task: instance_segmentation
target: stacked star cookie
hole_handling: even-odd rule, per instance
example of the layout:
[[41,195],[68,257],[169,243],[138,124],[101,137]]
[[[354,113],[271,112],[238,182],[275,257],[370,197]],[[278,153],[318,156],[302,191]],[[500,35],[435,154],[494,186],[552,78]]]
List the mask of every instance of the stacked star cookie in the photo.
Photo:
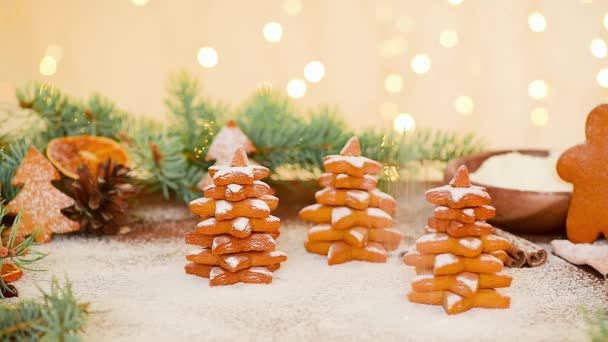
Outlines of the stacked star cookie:
[[189,208],[192,213],[203,218],[195,231],[187,233],[185,237],[185,243],[202,247],[189,253],[186,258],[190,263],[185,266],[186,273],[208,278],[210,285],[228,285],[240,282],[247,283],[272,283],[272,274],[287,258],[286,254],[276,250],[276,239],[279,235],[280,219],[269,214],[278,207],[278,198],[271,195],[272,191],[269,186],[260,180],[269,175],[269,170],[263,166],[249,165],[245,150],[240,147],[235,153],[230,166],[213,166],[208,169],[214,184],[207,186],[204,190],[204,197],[190,202]]
[[416,250],[405,255],[403,259],[406,265],[415,266],[417,275],[411,283],[412,291],[407,295],[411,302],[424,304],[441,305],[448,314],[457,314],[476,307],[483,308],[509,308],[510,298],[497,292],[495,288],[509,287],[513,278],[501,272],[507,255],[505,251],[510,245],[508,240],[491,234],[493,227],[484,221],[495,216],[495,209],[490,205],[491,198],[484,188],[472,185],[469,180],[467,167],[461,166],[449,185],[429,190],[426,194],[426,200],[436,205],[433,217],[429,219],[427,233],[416,241]]
[[317,204],[307,206],[300,211],[300,218],[318,224],[309,230],[305,247],[309,252],[328,256],[328,265],[338,264],[354,260],[373,262],[385,262],[387,258],[387,251],[395,250],[401,242],[402,235],[399,231],[390,228],[393,224],[392,215],[396,208],[396,202],[393,197],[377,189],[377,177],[382,171],[382,164],[361,155],[358,137],[352,137],[346,144],[339,155],[328,155],[324,160],[325,173],[320,176],[319,182],[324,188],[316,193]]

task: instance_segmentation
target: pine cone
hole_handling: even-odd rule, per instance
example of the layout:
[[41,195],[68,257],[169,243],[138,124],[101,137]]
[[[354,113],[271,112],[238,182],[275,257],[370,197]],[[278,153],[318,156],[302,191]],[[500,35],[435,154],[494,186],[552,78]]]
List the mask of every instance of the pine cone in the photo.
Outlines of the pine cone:
[[95,178],[84,164],[77,169],[78,179],[64,179],[64,184],[75,201],[75,205],[63,210],[63,214],[73,220],[80,222],[82,231],[100,235],[105,234],[115,234],[119,232],[120,228],[126,224],[128,219],[127,211],[129,198],[133,197],[140,190],[132,184],[133,180],[128,174],[130,169],[123,165],[113,163],[109,158],[107,162],[99,164]]

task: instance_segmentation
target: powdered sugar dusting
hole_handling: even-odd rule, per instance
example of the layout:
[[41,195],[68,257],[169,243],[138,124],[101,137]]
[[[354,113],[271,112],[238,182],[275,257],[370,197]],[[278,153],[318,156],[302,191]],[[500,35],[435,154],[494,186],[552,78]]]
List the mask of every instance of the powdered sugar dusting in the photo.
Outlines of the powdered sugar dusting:
[[226,214],[232,210],[233,206],[231,202],[223,200],[217,200],[215,203],[215,215],[222,215]]
[[270,211],[270,209],[267,203],[262,200],[258,199],[252,199],[250,202],[250,204],[253,209],[256,209],[266,211]]
[[233,270],[237,268],[240,263],[241,262],[242,262],[244,258],[243,257],[235,256],[229,256],[225,258],[224,257],[224,262]]
[[243,217],[239,217],[232,221],[232,228],[237,231],[242,232],[248,231],[251,230],[249,218]]
[[248,269],[250,270],[249,271],[254,273],[263,275],[272,277],[272,272],[270,272],[267,268],[263,267],[252,267]]
[[326,161],[325,162],[326,164],[330,164],[338,162],[345,162],[356,168],[363,168],[366,161],[370,160],[369,159],[365,157],[359,156],[347,156],[335,155],[331,155],[326,157]]
[[468,238],[463,238],[459,239],[459,244],[466,248],[470,250],[476,250],[480,248],[482,243],[480,239],[471,237],[466,237]]
[[332,224],[334,224],[342,219],[347,216],[352,214],[352,209],[343,206],[341,207],[337,207],[333,208],[332,212],[332,216],[331,221],[332,219]]
[[367,214],[372,217],[388,219],[392,219],[392,217],[388,214],[382,210],[378,208],[367,208]]
[[231,193],[238,193],[243,190],[243,186],[238,184],[229,184],[227,187],[227,191]]
[[416,240],[416,243],[426,243],[441,242],[446,241],[450,238],[447,234],[441,233],[434,233],[432,234],[426,234],[422,236]]
[[458,295],[448,291],[445,292],[445,297],[447,308],[447,309],[451,309],[462,300],[462,297]]
[[436,268],[440,268],[458,263],[459,262],[459,258],[454,255],[450,253],[443,253],[445,254],[440,254],[436,255],[434,263],[434,267]]
[[369,199],[369,195],[367,192],[358,190],[349,190],[347,193],[349,197],[350,197],[360,202],[367,202]]
[[455,277],[456,280],[473,292],[476,292],[478,289],[478,284],[479,276],[476,274],[468,272],[464,272],[459,274]]

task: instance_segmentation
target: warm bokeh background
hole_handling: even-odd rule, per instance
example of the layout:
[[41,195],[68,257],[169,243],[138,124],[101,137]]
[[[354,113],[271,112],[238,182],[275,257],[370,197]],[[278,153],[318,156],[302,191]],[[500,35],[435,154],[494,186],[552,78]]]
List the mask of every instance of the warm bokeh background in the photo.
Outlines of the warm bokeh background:
[[[608,69],[605,43],[608,38],[608,1],[592,0],[501,1],[447,0],[417,1],[361,0],[178,0],[0,0],[0,100],[7,100],[13,88],[33,79],[46,80],[79,97],[98,91],[116,101],[122,108],[139,114],[162,118],[166,110],[163,104],[167,76],[174,71],[185,69],[200,77],[208,95],[237,106],[263,83],[284,91],[289,80],[303,77],[307,62],[318,60],[325,66],[325,77],[319,83],[309,83],[305,95],[295,101],[304,107],[326,102],[338,105],[353,127],[382,126],[391,128],[398,113],[409,113],[416,121],[416,125],[476,132],[487,140],[492,147],[547,147],[559,149],[582,140],[585,115],[595,105],[608,100]],[[205,46],[214,48],[218,56],[217,66],[202,68],[197,59],[197,51]],[[284,32],[279,42],[268,42],[263,35],[264,24],[277,21]],[[412,58],[420,53],[429,57],[431,66],[427,73],[416,74],[411,67]],[[548,88],[545,97],[541,81],[529,86],[533,80],[543,80]],[[55,59],[43,61],[46,54]]]

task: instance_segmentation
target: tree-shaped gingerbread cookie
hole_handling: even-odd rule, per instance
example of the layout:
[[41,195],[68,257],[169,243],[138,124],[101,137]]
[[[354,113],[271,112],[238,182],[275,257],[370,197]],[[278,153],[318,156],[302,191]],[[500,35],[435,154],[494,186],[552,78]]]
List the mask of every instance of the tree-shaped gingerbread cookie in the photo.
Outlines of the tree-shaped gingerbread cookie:
[[61,213],[61,209],[74,205],[74,200],[60,191],[52,185],[51,181],[61,179],[60,175],[51,163],[35,147],[31,146],[11,182],[12,186],[24,186],[15,198],[9,202],[6,208],[9,213],[15,214],[22,213],[19,233],[24,236],[30,235],[37,229],[36,242],[49,242],[53,233],[67,233],[77,231],[80,227],[77,222],[70,220]]
[[575,243],[590,243],[598,239],[602,232],[608,239],[608,108],[608,104],[602,104],[593,109],[587,117],[585,133],[586,133],[586,141],[569,149],[562,154],[557,163],[557,172],[562,179],[573,184],[573,192],[566,223],[568,239]]

